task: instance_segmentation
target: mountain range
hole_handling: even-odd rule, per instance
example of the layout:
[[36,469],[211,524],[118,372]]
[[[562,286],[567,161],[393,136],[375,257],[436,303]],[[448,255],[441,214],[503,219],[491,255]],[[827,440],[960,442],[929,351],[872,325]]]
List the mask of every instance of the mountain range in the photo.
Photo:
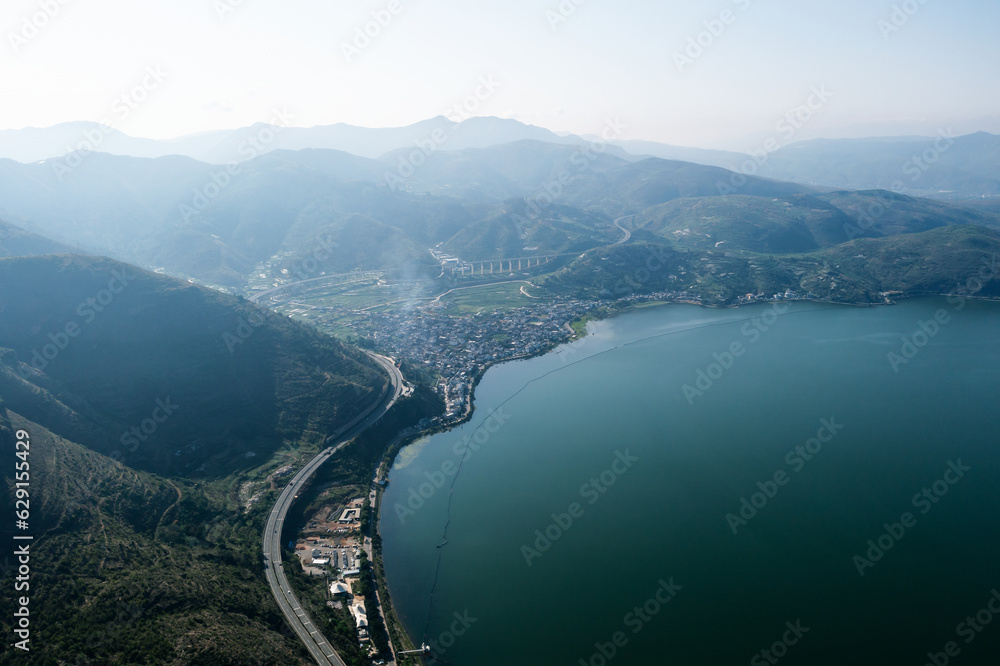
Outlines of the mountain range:
[[[292,281],[361,270],[393,270],[410,277],[432,277],[440,270],[430,251],[435,247],[467,261],[583,252],[616,242],[622,233],[615,221],[621,218],[656,242],[691,250],[714,249],[763,253],[809,252],[863,237],[881,237],[920,232],[951,224],[1000,229],[1000,209],[989,200],[963,201],[931,200],[886,190],[836,190],[736,173],[719,167],[657,158],[625,158],[594,146],[521,140],[489,147],[430,151],[398,150],[376,159],[328,149],[276,150],[236,165],[220,166],[181,156],[145,158],[96,153],[81,155],[71,172],[57,172],[50,161],[27,164],[0,159],[0,217],[7,222],[0,244],[11,254],[15,236],[26,254],[34,246],[106,255],[162,272],[243,293]],[[53,238],[47,247],[37,237]]]
[[458,121],[442,116],[395,128],[366,128],[343,123],[305,128],[291,126],[295,119],[278,109],[270,123],[261,123],[233,130],[217,130],[166,140],[132,137],[111,126],[88,122],[65,123],[51,127],[0,131],[0,157],[26,163],[55,159],[72,165],[69,153],[94,151],[143,158],[184,156],[215,165],[237,164],[276,150],[336,150],[371,159],[384,159],[392,153],[416,148],[429,152],[487,148],[519,141],[532,141],[575,146],[597,146],[628,161],[650,157],[682,161],[814,186],[841,189],[888,189],[913,195],[963,199],[1000,196],[1000,137],[984,132],[960,136],[944,126],[935,137],[883,137],[789,142],[776,135],[751,154],[680,146],[619,137],[628,128],[616,130],[607,140],[594,135],[559,134],[510,119],[474,117]]

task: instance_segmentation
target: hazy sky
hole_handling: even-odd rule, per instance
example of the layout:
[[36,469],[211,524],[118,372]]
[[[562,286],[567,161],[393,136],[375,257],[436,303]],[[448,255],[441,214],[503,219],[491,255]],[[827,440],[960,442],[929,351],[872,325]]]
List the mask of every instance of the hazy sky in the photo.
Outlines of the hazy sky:
[[[357,2],[304,0],[7,0],[0,23],[0,129],[47,126],[71,120],[109,121],[131,135],[163,138],[272,120],[284,108],[298,127],[341,122],[376,127],[404,125],[441,114],[475,93],[483,78],[499,84],[493,93],[481,87],[474,114],[510,117],[558,131],[596,133],[613,116],[629,125],[623,137],[709,147],[746,148],[772,134],[789,111],[798,116],[793,139],[911,133],[933,134],[938,127],[1000,133],[1000,4],[994,0],[722,0],[695,2],[640,0],[370,0]],[[367,45],[355,35],[367,25],[375,35]],[[825,101],[810,91],[814,88],[831,94]],[[792,111],[811,100],[815,109]],[[380,11],[385,27],[372,22]]]

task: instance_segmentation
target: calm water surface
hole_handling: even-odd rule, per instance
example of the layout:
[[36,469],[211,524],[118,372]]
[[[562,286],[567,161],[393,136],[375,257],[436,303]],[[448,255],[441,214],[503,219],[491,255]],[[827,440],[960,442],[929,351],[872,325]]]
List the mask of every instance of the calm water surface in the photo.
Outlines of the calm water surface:
[[433,643],[438,663],[481,666],[516,664],[925,664],[953,640],[951,664],[1000,664],[1000,624],[961,623],[986,608],[1000,584],[1000,408],[1000,305],[930,299],[870,309],[795,303],[778,315],[770,304],[725,311],[677,305],[646,309],[590,325],[590,336],[542,357],[491,368],[476,391],[476,417],[460,428],[418,442],[399,454],[380,516],[387,575],[396,608],[412,637]]

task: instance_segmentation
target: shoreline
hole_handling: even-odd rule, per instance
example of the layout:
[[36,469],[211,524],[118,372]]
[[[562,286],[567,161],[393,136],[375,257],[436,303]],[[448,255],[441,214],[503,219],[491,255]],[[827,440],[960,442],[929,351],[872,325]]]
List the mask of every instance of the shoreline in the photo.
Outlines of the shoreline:
[[[485,365],[472,379],[469,390],[468,407],[461,417],[456,420],[404,435],[402,433],[387,446],[376,468],[380,470],[384,464],[386,482],[396,458],[405,448],[419,439],[450,431],[470,421],[475,413],[475,389],[490,369],[511,362],[527,360],[543,356],[564,345],[584,339],[588,334],[586,325],[591,321],[601,321],[642,309],[672,305],[689,305],[717,309],[738,309],[746,306],[780,302],[789,303],[817,303],[868,308],[897,305],[898,301],[889,299],[881,303],[853,303],[814,298],[797,298],[799,299],[765,300],[748,303],[716,305],[687,300],[681,301],[646,301],[626,304],[622,307],[611,309],[601,306],[566,324],[572,331],[572,337],[537,352]],[[373,545],[378,541],[378,561],[382,576],[376,576],[376,586],[381,585],[386,590],[384,612],[392,615],[393,620],[409,644],[405,649],[414,649],[416,644],[398,617],[392,603],[388,580],[381,557],[382,539],[379,529],[381,520],[382,498],[385,486],[376,486],[378,506],[374,508]],[[926,298],[942,298],[957,297],[969,300],[1000,303],[1000,298],[949,294],[902,294],[897,297],[899,301]],[[396,443],[400,444],[390,458],[390,453]],[[414,656],[416,663],[423,663],[422,657]]]

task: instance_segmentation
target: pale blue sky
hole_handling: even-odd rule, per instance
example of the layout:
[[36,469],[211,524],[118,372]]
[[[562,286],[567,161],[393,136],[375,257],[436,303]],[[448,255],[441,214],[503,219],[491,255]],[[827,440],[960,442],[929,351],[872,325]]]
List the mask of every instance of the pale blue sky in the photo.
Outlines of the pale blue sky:
[[[50,125],[71,120],[112,120],[117,128],[134,135],[162,138],[271,120],[277,107],[286,109],[300,126],[343,122],[374,127],[403,125],[438,115],[474,92],[481,77],[493,77],[501,87],[480,104],[476,114],[512,117],[558,131],[597,132],[611,116],[629,124],[623,137],[709,147],[750,147],[776,132],[777,123],[792,109],[807,102],[812,87],[824,87],[834,95],[806,120],[792,138],[924,133],[951,125],[957,132],[1000,131],[1000,42],[995,35],[1000,19],[1000,3],[992,0],[718,0],[703,2],[635,0],[562,0],[576,10],[553,30],[546,12],[559,12],[560,0],[398,0],[401,11],[350,63],[341,50],[377,11],[390,7],[390,0],[356,2],[247,0],[69,0],[29,39],[23,23],[42,12],[40,0],[7,0],[0,24],[0,129]],[[674,57],[727,9],[729,22],[717,37],[702,35],[705,51],[680,71]],[[168,75],[125,115],[116,100],[143,81],[145,68],[158,66]],[[877,23],[905,4],[918,10],[886,40]]]

